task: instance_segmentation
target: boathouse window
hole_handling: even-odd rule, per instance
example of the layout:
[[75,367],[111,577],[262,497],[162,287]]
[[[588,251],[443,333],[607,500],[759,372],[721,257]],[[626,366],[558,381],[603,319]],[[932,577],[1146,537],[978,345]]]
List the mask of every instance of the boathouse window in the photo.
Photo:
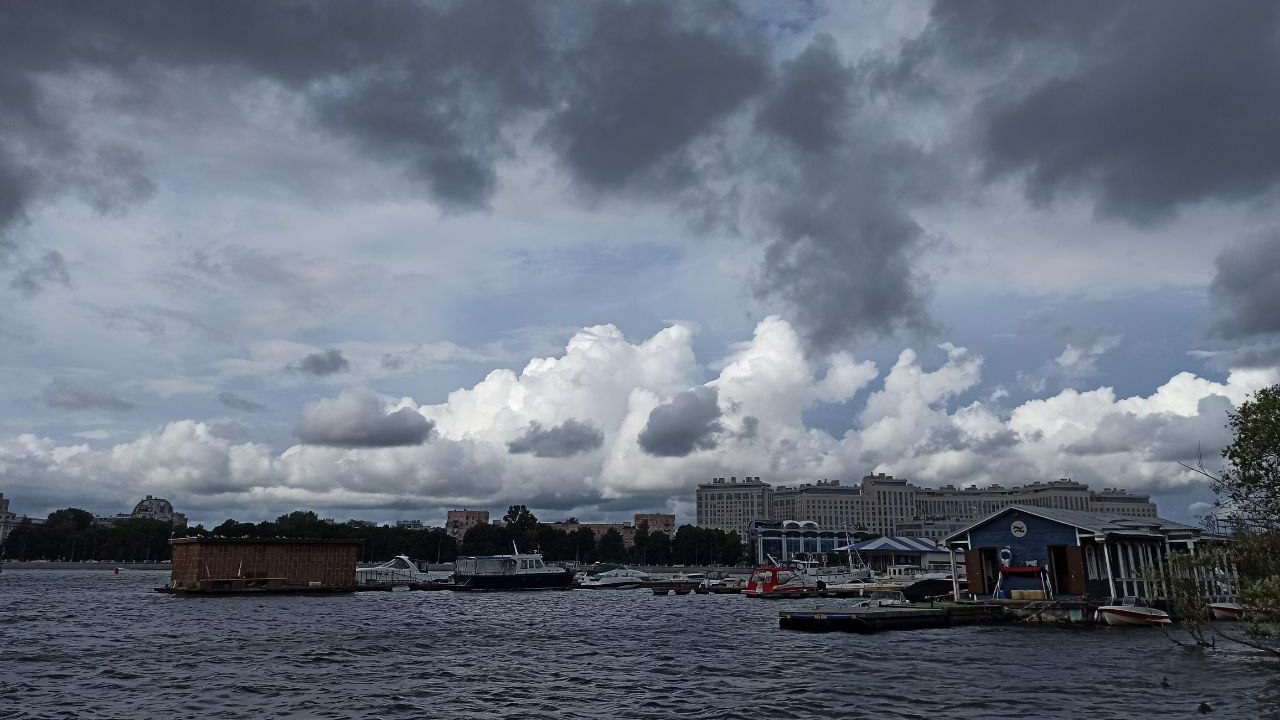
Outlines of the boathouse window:
[[1092,580],[1098,580],[1103,579],[1100,570],[1098,559],[1098,554],[1096,548],[1092,545],[1085,546],[1085,553],[1088,578]]

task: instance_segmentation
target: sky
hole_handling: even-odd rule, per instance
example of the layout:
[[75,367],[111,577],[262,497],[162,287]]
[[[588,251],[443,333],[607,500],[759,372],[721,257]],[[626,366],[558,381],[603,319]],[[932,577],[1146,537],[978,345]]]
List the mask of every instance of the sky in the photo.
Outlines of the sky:
[[714,476],[749,475],[784,484],[888,472],[922,486],[1018,484],[1062,478],[1152,494],[1165,518],[1192,522],[1213,499],[1205,480],[1183,464],[1220,468],[1228,413],[1258,389],[1280,381],[1280,4],[1272,2],[623,2],[50,2],[0,4],[0,490],[20,515],[72,506],[114,515],[148,494],[168,498],[194,522],[259,521],[299,508],[336,518],[443,521],[447,509],[528,505],[541,519],[626,520],[635,512],[668,511],[691,523],[694,488]]

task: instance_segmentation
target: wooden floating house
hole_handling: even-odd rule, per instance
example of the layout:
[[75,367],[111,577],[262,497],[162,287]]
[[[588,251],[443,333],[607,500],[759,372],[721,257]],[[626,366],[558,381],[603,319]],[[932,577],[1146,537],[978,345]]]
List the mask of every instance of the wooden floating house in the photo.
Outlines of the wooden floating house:
[[167,586],[156,591],[181,594],[209,594],[306,593],[351,592],[356,588],[356,565],[360,540],[223,538],[219,537],[194,538],[172,538],[171,580]]
[[1178,552],[1194,552],[1198,543],[1222,541],[1198,528],[1158,518],[1142,518],[1091,512],[1017,505],[1004,509],[946,538],[943,543],[949,550],[954,568],[958,553],[963,553],[968,582],[953,581],[953,598],[1008,600],[1096,600],[1127,597],[1162,598],[1165,592],[1157,576],[1167,570],[1169,557]]

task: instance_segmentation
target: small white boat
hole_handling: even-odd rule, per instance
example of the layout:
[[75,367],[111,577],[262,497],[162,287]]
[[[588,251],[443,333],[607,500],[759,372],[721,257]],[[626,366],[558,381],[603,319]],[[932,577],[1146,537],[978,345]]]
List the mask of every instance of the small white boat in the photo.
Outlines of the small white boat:
[[1208,604],[1209,609],[1214,619],[1220,621],[1227,621],[1242,620],[1244,613],[1244,609],[1242,605],[1236,602],[1213,602]]
[[1111,626],[1157,626],[1171,624],[1172,620],[1167,613],[1161,610],[1144,606],[1130,605],[1110,605],[1099,607],[1094,618]]
[[642,582],[652,579],[650,575],[642,571],[632,569],[620,564],[612,563],[597,563],[584,573],[580,574],[575,580],[578,587],[587,588],[611,588],[615,589],[638,588]]
[[363,585],[398,586],[408,587],[413,584],[430,582],[433,578],[429,573],[421,570],[418,562],[404,555],[400,555],[387,562],[377,566],[356,569],[356,580],[358,585]]

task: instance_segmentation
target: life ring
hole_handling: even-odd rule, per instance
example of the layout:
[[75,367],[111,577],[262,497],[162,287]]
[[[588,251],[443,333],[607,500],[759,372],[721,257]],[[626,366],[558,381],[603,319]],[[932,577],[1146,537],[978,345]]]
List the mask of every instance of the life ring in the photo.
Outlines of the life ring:
[[1006,547],[1000,550],[998,554],[999,562],[1002,567],[1007,567],[1011,565],[1012,559],[1012,553],[1010,548]]

